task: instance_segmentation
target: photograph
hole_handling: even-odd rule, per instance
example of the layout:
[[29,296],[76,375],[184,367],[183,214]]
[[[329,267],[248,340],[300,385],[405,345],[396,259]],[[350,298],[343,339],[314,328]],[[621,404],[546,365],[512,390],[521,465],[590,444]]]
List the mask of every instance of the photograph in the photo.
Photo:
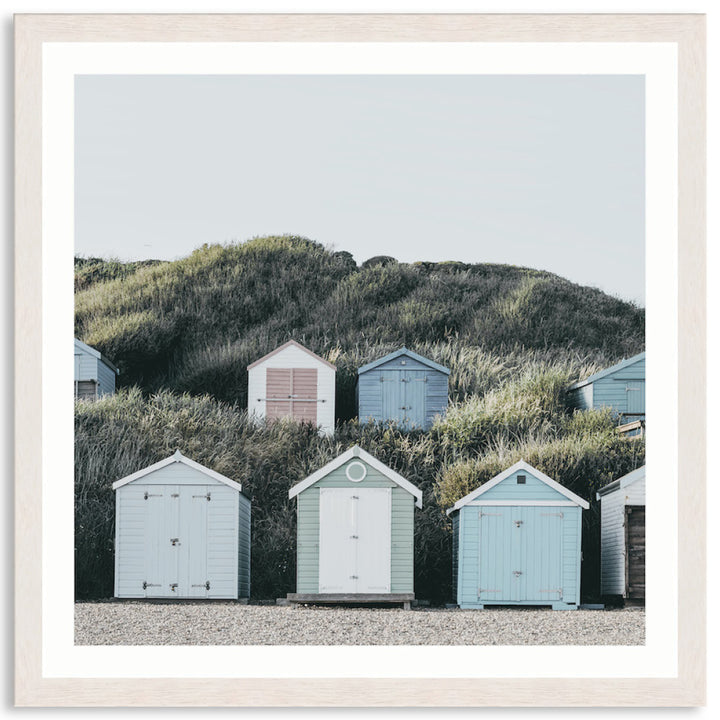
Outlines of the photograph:
[[15,484],[15,703],[19,706],[154,707],[693,707],[705,702],[706,545],[705,186],[705,16],[686,14],[305,13],[175,14],[15,15]]
[[75,489],[75,644],[86,645],[641,645],[645,644],[645,78],[639,75],[76,75],[74,79]]

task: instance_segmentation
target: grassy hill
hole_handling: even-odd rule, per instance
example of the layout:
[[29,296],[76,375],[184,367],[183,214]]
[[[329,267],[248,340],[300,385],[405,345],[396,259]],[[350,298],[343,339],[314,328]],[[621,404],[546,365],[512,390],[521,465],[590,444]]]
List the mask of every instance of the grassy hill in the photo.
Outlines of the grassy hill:
[[[99,402],[76,404],[76,592],[80,597],[102,597],[112,594],[112,481],[181,449],[192,458],[241,481],[253,500],[253,596],[277,598],[294,588],[294,507],[287,497],[288,488],[356,442],[424,490],[424,508],[416,514],[416,595],[440,602],[450,599],[450,538],[444,507],[521,457],[591,501],[596,488],[644,463],[644,442],[619,439],[608,412],[573,414],[566,408],[564,390],[570,382],[644,349],[644,310],[594,289],[576,285],[550,273],[510,266],[451,262],[402,264],[383,256],[358,266],[347,252],[334,253],[305,238],[268,237],[233,246],[205,246],[176,262],[121,263],[94,259],[76,262],[76,336],[100,350],[120,367],[123,392]],[[289,421],[258,428],[246,420],[247,365],[292,337],[337,365],[338,431],[333,439],[319,438],[311,429]],[[354,387],[356,368],[404,345],[450,368],[451,407],[428,433],[354,422]],[[594,509],[586,514],[584,594],[596,592],[596,518]]]

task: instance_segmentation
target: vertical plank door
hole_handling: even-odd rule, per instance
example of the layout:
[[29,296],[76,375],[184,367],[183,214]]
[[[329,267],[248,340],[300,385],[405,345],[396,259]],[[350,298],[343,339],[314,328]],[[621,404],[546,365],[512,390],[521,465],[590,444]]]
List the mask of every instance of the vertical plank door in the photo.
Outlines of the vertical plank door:
[[290,397],[292,393],[292,373],[291,369],[283,368],[266,368],[266,418],[269,420],[275,420],[280,418],[289,416],[291,410]]
[[170,597],[175,595],[178,582],[178,556],[179,546],[171,542],[178,537],[179,521],[179,494],[178,486],[168,485],[148,485],[145,489],[146,510],[145,515],[145,589],[146,597]]
[[356,535],[357,551],[357,593],[391,593],[391,488],[363,488],[356,492],[358,498],[357,503],[356,526],[353,534]]
[[292,368],[291,373],[291,414],[293,418],[301,422],[307,422],[317,425],[317,418],[318,400],[317,387],[318,381],[316,368]]
[[319,507],[319,593],[353,593],[357,591],[357,543],[354,537],[357,520],[357,504],[359,491],[352,488],[320,488]]
[[403,424],[407,427],[423,427],[425,419],[426,375],[426,371],[417,371],[405,370],[402,374],[402,388]]
[[645,600],[645,506],[626,506],[625,511],[626,545],[626,597],[634,600]]
[[207,523],[209,487],[201,485],[189,485],[181,487],[181,511],[179,535],[180,539],[179,554],[179,596],[203,598],[208,596],[207,579],[207,554],[208,540]]
[[478,576],[479,580],[478,595],[479,601],[510,601],[512,589],[511,575],[512,529],[512,507],[492,507],[479,508],[479,548],[478,557],[479,567]]
[[382,403],[381,407],[382,421],[392,421],[401,422],[404,416],[401,408],[403,401],[401,386],[405,384],[401,382],[401,372],[385,372],[380,374],[381,397]]

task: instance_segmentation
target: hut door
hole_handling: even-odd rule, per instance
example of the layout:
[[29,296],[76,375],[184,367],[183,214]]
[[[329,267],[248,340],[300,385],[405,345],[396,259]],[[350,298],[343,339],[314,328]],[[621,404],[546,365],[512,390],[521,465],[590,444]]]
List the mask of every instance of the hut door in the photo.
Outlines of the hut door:
[[357,593],[391,593],[391,488],[368,488],[359,491],[356,531],[358,548],[357,559]]
[[266,375],[267,390],[266,415],[268,420],[278,419],[284,417],[292,417],[297,420],[317,424],[317,368],[267,368]]
[[181,513],[179,533],[180,543],[178,582],[178,593],[184,597],[208,597],[207,558],[207,516],[210,493],[208,486],[183,486],[181,497]]
[[637,416],[644,415],[645,411],[645,380],[626,381],[627,409],[627,414],[631,416]]
[[391,490],[387,488],[320,488],[319,577],[319,593],[390,593],[391,540],[390,535],[390,506]]
[[479,511],[479,537],[480,541],[479,556],[479,584],[478,597],[480,601],[488,601],[505,602],[509,601],[512,588],[510,567],[513,534],[512,529],[512,507],[482,507]]
[[627,599],[645,600],[645,506],[626,506],[625,511],[626,574],[625,584]]
[[426,376],[425,371],[411,371],[407,370],[402,373],[402,397],[403,424],[407,426],[423,427],[425,414]]
[[562,527],[563,513],[554,507],[505,507],[487,506],[480,509],[479,600],[488,602],[531,603],[543,603],[561,600],[563,595],[561,570],[562,552]]
[[382,414],[381,419],[385,421],[392,421],[401,422],[403,418],[403,411],[400,409],[403,404],[401,392],[401,386],[405,384],[401,380],[401,372],[395,371],[387,371],[380,375],[382,405],[381,410]]
[[522,521],[520,528],[520,539],[519,560],[523,573],[519,578],[519,600],[530,602],[549,602],[562,600],[563,595],[562,582],[562,543],[564,514],[561,507],[522,507],[515,510],[517,519]]
[[164,485],[147,485],[144,492],[145,512],[145,575],[143,583],[146,597],[166,597],[174,595],[172,584],[177,583],[178,561],[178,547],[169,540],[177,536],[179,516],[178,486]]

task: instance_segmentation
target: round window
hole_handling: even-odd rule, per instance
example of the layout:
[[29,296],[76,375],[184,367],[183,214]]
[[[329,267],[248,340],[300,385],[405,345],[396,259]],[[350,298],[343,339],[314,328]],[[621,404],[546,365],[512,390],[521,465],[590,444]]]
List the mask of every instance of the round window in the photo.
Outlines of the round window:
[[353,482],[360,482],[365,478],[367,471],[366,465],[359,461],[353,461],[346,467],[346,475],[349,480]]

